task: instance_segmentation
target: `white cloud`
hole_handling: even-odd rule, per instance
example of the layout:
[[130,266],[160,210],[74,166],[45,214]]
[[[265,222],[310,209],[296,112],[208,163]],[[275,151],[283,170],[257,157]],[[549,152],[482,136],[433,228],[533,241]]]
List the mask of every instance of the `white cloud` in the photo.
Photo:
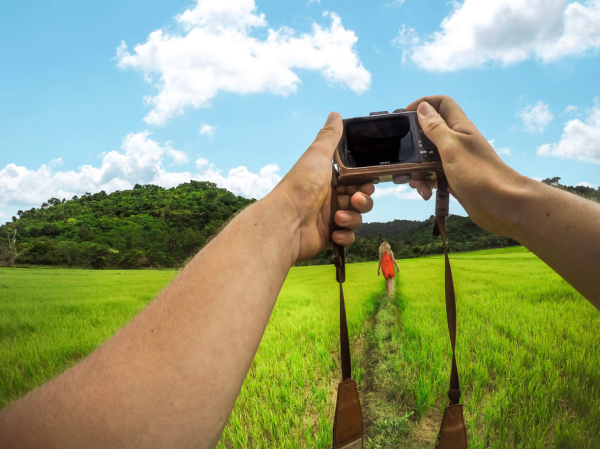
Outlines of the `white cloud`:
[[260,169],[258,174],[250,172],[245,166],[239,166],[230,170],[226,176],[223,176],[222,171],[218,169],[205,158],[199,158],[196,162],[196,167],[199,172],[195,177],[196,180],[209,181],[238,195],[250,198],[261,198],[271,191],[282,178],[278,175],[279,167],[277,164],[269,164]]
[[156,74],[159,78],[157,95],[146,97],[145,102],[154,107],[144,119],[149,124],[163,125],[170,119],[183,113],[186,108],[209,107],[212,99],[220,92],[233,92],[241,94],[268,92],[284,96],[296,91],[301,81],[296,71],[301,70],[319,71],[330,83],[345,85],[358,94],[367,90],[371,82],[371,75],[362,65],[355,48],[357,38],[353,30],[345,30],[338,14],[327,12],[323,15],[331,20],[328,28],[314,22],[311,32],[301,34],[290,28],[268,29],[265,39],[252,36],[253,31],[267,26],[264,14],[257,14],[254,0],[197,0],[196,5],[175,18],[181,27],[173,35],[162,29],[152,32],[145,43],[137,45],[131,54],[123,41],[117,49],[118,67],[136,69],[147,75]]
[[150,138],[150,131],[127,134],[122,143],[122,151],[112,151],[105,154],[99,167],[84,165],[75,170],[56,170],[56,160],[49,164],[45,164],[36,170],[10,163],[0,170],[0,206],[11,205],[23,208],[38,207],[50,198],[67,198],[87,192],[96,193],[102,190],[108,193],[118,190],[130,189],[136,184],[154,184],[169,188],[194,179],[210,181],[235,193],[250,198],[259,198],[267,194],[280,180],[278,164],[268,164],[257,173],[252,173],[243,165],[230,170],[226,176],[206,159],[198,159],[196,163],[197,173],[168,171],[165,167],[165,158],[170,158],[177,162],[187,161],[185,154],[171,148],[168,142],[162,145]]
[[49,165],[51,166],[49,167],[56,167],[64,164],[63,160],[62,162],[62,157],[59,157],[59,158],[52,160]]
[[406,25],[402,25],[397,36],[393,39],[391,43],[395,47],[402,50],[402,62],[405,63],[412,57],[412,52],[415,47],[419,42],[419,38],[414,28],[406,27]]
[[454,7],[451,13],[441,21],[440,30],[434,33],[426,40],[414,44],[410,50],[410,60],[426,70],[444,72],[484,66],[488,64],[497,64],[507,66],[529,59],[538,59],[545,63],[570,55],[580,55],[586,52],[600,49],[600,0],[588,0],[582,3],[563,0],[464,0],[463,2],[453,1]]
[[398,8],[402,6],[405,1],[406,0],[393,0],[392,2],[386,5],[386,6],[391,7]]
[[576,185],[577,186],[582,186],[591,188],[596,189],[599,187],[599,186],[600,185],[587,182],[581,182]]
[[416,190],[409,187],[409,186],[404,184],[388,187],[381,187],[377,186],[372,198],[380,198],[390,196],[400,199],[415,200],[422,200],[422,197],[418,194]]
[[589,110],[585,122],[576,119],[568,121],[564,126],[563,133],[559,142],[540,146],[537,151],[537,155],[559,157],[594,163],[600,163],[600,104],[597,103],[594,107]]
[[496,139],[494,139],[488,140],[489,143],[496,152],[501,155],[503,154],[506,155],[512,155],[511,151],[508,147],[504,147],[496,148],[495,144],[494,146],[494,140]]
[[217,127],[212,125],[206,124],[203,123],[199,131],[199,134],[204,135],[206,135],[211,141],[214,140],[215,134]]
[[565,114],[573,112],[577,112],[577,106],[572,105],[568,105],[563,112],[563,114]]
[[553,119],[554,117],[552,113],[549,109],[549,106],[541,101],[538,101],[534,106],[529,105],[520,111],[518,111],[516,115],[522,119],[525,129],[529,132],[542,132]]

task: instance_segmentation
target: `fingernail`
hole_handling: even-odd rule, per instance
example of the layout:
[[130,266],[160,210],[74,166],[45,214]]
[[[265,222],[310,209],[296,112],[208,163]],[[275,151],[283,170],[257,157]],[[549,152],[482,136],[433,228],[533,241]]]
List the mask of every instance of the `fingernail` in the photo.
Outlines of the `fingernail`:
[[435,109],[427,102],[424,101],[419,104],[417,110],[421,115],[425,116],[436,113]]
[[336,119],[339,115],[338,113],[334,111],[335,112],[330,112],[327,118],[326,123],[326,124]]

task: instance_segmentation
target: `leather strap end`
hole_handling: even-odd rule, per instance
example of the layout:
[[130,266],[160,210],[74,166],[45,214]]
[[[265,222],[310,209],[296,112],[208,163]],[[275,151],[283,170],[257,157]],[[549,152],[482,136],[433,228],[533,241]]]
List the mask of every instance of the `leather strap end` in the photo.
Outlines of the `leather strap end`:
[[352,379],[343,381],[339,384],[334,422],[334,449],[363,449],[363,419],[361,406],[356,381]]
[[448,392],[448,397],[452,405],[457,404],[461,401],[460,400],[462,394],[460,389],[449,389]]
[[468,449],[468,443],[466,425],[464,420],[463,407],[461,404],[446,406],[442,420],[435,448],[438,449]]

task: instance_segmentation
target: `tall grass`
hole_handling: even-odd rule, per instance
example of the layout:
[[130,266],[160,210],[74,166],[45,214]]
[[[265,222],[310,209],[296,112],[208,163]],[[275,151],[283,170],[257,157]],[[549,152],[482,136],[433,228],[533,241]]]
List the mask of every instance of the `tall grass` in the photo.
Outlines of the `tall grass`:
[[107,271],[40,269],[0,269],[0,408],[57,375],[83,358],[113,334],[142,309],[175,275],[176,271]]
[[[228,448],[268,448],[325,447],[330,444],[335,392],[334,388],[340,379],[339,360],[339,295],[333,266],[293,268],[286,280],[255,359],[219,445]],[[68,368],[86,356],[131,319],[176,275],[176,271],[103,271],[40,269],[0,269],[0,407],[4,406]],[[345,286],[349,332],[352,339],[357,343],[366,317],[373,312],[376,297],[383,289],[382,279],[376,277],[376,264],[352,264],[348,269],[349,282]],[[361,382],[364,371],[359,366],[359,352],[353,361],[354,377]]]
[[[452,263],[457,295],[458,315],[457,358],[472,448],[501,447],[543,448],[600,448],[600,359],[599,355],[600,314],[571,287],[536,257],[521,247],[508,250],[489,251],[453,256]],[[398,294],[399,321],[391,332],[396,345],[388,353],[389,377],[395,379],[398,387],[395,398],[405,404],[405,409],[414,412],[418,429],[424,421],[430,428],[422,434],[421,443],[432,445],[437,426],[427,422],[438,418],[446,402],[451,356],[443,295],[443,259],[438,257],[400,262],[401,275]]]
[[[522,247],[453,255],[452,262],[457,294],[458,314],[457,354],[471,448],[600,448],[600,314],[547,266]],[[349,265],[345,288],[349,329],[353,346],[353,376],[359,381],[366,419],[368,448],[433,447],[448,386],[450,350],[443,294],[443,257],[401,260],[396,297],[382,300],[384,284],[373,263]],[[332,265],[293,268],[282,290],[256,356],[218,447],[223,448],[330,448],[336,384],[340,378],[339,353],[338,289]],[[0,405],[5,405],[82,359],[142,309],[177,273],[173,271],[112,271],[0,269]]]
[[[331,446],[334,405],[337,384],[341,379],[339,364],[339,295],[333,266],[296,267],[290,273],[281,292],[257,354],[220,443],[219,448],[325,448]],[[377,296],[382,293],[384,286],[382,279],[376,277],[376,263],[347,265],[348,282],[344,285],[349,334],[356,347],[365,321],[374,311]],[[359,351],[354,351],[353,376],[361,384],[364,375]]]

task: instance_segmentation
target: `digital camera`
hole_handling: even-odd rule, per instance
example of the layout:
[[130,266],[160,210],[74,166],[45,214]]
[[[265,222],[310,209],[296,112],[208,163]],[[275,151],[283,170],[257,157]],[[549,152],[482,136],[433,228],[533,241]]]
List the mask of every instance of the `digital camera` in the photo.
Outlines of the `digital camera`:
[[333,162],[337,167],[339,183],[343,185],[358,185],[366,183],[392,182],[402,184],[414,180],[435,179],[444,174],[438,149],[425,135],[419,124],[416,112],[408,112],[403,109],[398,109],[393,112],[372,112],[369,116],[352,118],[343,120],[343,133],[335,153]]

